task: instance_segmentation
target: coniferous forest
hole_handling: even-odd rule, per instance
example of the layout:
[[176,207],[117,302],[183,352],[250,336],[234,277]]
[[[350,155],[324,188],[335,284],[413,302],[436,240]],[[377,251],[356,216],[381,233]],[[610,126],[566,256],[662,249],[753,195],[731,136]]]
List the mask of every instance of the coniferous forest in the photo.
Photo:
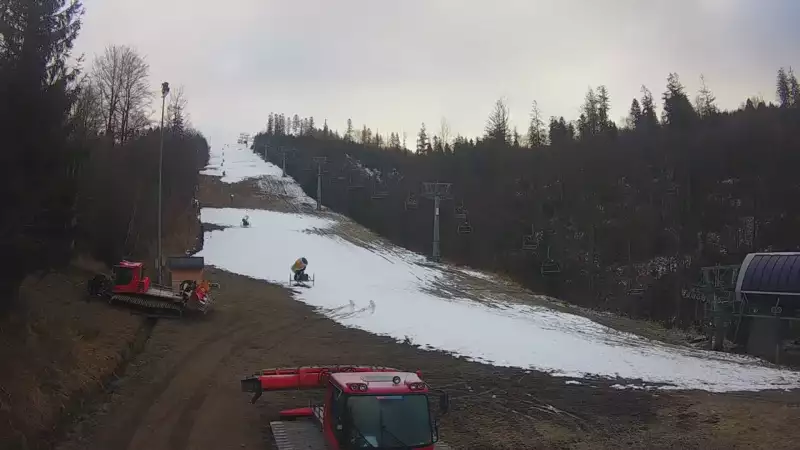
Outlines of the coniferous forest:
[[588,90],[580,116],[575,121],[560,117],[544,118],[534,101],[528,130],[523,136],[511,126],[508,108],[501,99],[488,116],[484,136],[470,139],[452,134],[445,119],[435,132],[422,124],[413,145],[397,133],[382,135],[365,126],[358,131],[349,119],[343,134],[296,115],[270,114],[265,130],[254,137],[252,149],[280,167],[285,157],[287,172],[298,180],[310,196],[316,196],[317,157],[327,157],[323,166],[323,203],[409,249],[430,255],[432,245],[433,201],[423,196],[423,182],[451,182],[452,199],[441,201],[441,247],[444,260],[505,274],[533,289],[578,304],[684,327],[698,324],[702,312],[694,300],[681,297],[681,289],[696,280],[700,266],[740,263],[746,252],[799,250],[800,207],[796,201],[800,188],[795,171],[800,165],[800,89],[794,72],[781,68],[776,79],[776,104],[756,97],[745,99],[739,109],[722,112],[705,80],[696,96],[686,91],[677,74],[670,74],[659,98],[643,85],[640,98],[632,99],[626,123],[620,127],[609,119],[610,94],[604,86]]

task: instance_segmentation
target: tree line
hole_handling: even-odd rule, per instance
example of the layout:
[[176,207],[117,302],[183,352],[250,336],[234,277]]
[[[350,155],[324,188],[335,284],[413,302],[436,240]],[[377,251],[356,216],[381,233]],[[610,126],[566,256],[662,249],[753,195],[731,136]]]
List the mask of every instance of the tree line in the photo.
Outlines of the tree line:
[[[81,57],[76,64],[70,62],[74,42],[79,33],[84,9],[79,0],[11,0],[0,4],[4,27],[0,28],[0,97],[0,135],[5,141],[0,153],[0,193],[5,201],[0,221],[0,252],[9,263],[0,276],[0,313],[8,313],[17,302],[21,281],[31,273],[59,269],[78,253],[89,253],[110,264],[122,257],[151,257],[155,242],[159,141],[162,130],[150,119],[153,95],[146,59],[128,46],[110,46],[86,68]],[[170,95],[164,147],[164,209],[167,234],[193,204],[199,169],[208,162],[208,146],[203,136],[188,124],[186,96],[180,88]]]
[[529,127],[524,136],[511,127],[507,105],[500,99],[488,118],[482,137],[451,136],[446,120],[432,139],[424,123],[416,137],[416,151],[409,151],[396,132],[378,139],[366,125],[358,134],[349,121],[343,134],[324,127],[289,126],[281,114],[272,114],[265,130],[254,137],[253,150],[279,164],[286,154],[287,169],[313,197],[316,190],[315,156],[326,156],[323,200],[328,207],[345,214],[405,247],[428,254],[431,248],[432,203],[423,196],[423,182],[452,182],[452,199],[442,202],[442,256],[454,262],[505,273],[528,286],[575,303],[684,326],[698,322],[703,306],[681,296],[681,289],[695,281],[699,266],[740,262],[745,253],[764,250],[795,250],[800,248],[795,231],[800,220],[800,209],[792,200],[800,190],[792,170],[800,161],[800,90],[792,70],[779,69],[776,84],[777,105],[752,96],[734,111],[721,111],[704,79],[693,102],[676,73],[669,74],[661,99],[661,115],[653,92],[642,86],[641,97],[632,100],[626,123],[618,126],[609,119],[610,94],[604,86],[589,90],[577,120],[553,117],[546,121],[534,101]]

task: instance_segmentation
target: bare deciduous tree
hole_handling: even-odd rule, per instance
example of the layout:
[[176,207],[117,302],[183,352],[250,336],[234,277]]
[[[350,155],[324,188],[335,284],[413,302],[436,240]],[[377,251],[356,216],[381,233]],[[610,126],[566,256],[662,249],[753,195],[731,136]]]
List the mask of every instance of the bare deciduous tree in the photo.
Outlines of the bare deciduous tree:
[[74,126],[74,133],[81,138],[85,138],[98,135],[105,127],[100,91],[89,77],[85,77],[80,81],[76,99],[71,112],[71,119]]
[[449,124],[446,118],[442,116],[440,123],[440,130],[439,135],[442,145],[449,144],[451,139],[451,129]]
[[103,56],[95,57],[93,69],[93,81],[99,93],[106,136],[113,138],[115,134],[116,118],[119,107],[120,85],[120,47],[110,46],[104,50]]
[[143,130],[148,122],[145,109],[152,95],[148,84],[149,66],[142,57],[129,47],[125,47],[122,53],[121,90],[121,124],[120,142],[123,143]]
[[94,60],[93,81],[99,93],[102,107],[106,135],[111,137],[115,142],[123,143],[141,132],[149,123],[146,111],[146,107],[152,95],[148,84],[149,66],[142,57],[133,48],[126,46],[108,46],[102,55]]
[[187,112],[188,100],[187,100],[183,86],[180,86],[171,92],[169,102],[166,113],[166,122],[173,132],[182,133],[189,127],[189,117]]

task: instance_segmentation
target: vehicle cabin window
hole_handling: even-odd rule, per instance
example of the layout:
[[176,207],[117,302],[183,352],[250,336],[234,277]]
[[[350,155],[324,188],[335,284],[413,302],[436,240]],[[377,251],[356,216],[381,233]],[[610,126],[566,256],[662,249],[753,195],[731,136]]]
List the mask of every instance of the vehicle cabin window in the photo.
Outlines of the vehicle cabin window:
[[423,394],[414,394],[410,395],[361,395],[349,396],[347,400],[348,413],[352,422],[350,426],[351,440],[355,443],[374,448],[402,448],[426,446],[433,443],[433,438],[427,396]]
[[114,271],[115,279],[115,285],[127,285],[131,283],[133,279],[133,269],[131,268],[120,267],[116,267]]

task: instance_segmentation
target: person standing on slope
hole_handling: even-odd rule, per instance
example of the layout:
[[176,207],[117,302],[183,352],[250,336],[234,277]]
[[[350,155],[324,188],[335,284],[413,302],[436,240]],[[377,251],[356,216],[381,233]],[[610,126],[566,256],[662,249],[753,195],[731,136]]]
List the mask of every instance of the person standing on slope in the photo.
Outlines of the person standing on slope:
[[304,272],[308,264],[306,257],[301,257],[295,261],[291,268],[294,274],[294,281],[305,281],[306,276]]

